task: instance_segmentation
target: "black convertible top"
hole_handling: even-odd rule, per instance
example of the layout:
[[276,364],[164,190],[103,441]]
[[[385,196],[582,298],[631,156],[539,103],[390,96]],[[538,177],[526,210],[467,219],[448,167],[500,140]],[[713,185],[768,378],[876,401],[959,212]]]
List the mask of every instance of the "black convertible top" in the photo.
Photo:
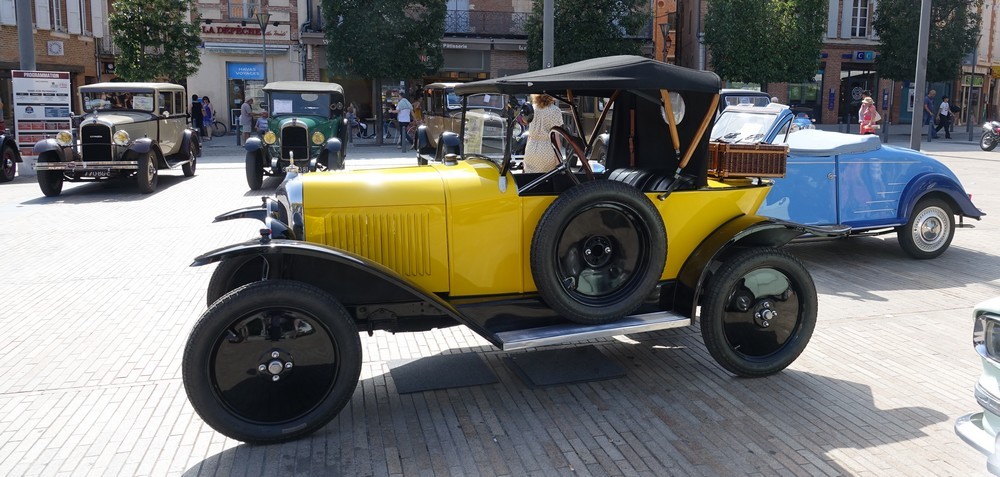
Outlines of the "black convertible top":
[[570,89],[579,95],[603,96],[608,90],[658,90],[685,91],[705,93],[718,93],[721,87],[720,78],[713,72],[693,70],[643,57],[630,55],[621,55],[590,59],[560,66],[505,77],[455,85],[455,92],[461,95],[487,93],[520,94],[563,91]]

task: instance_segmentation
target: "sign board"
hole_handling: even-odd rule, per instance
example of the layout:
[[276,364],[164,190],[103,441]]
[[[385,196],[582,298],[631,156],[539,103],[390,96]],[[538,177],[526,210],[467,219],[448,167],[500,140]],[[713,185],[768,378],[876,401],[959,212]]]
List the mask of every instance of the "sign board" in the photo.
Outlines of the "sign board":
[[984,83],[984,75],[975,74],[977,75],[964,74],[962,77],[962,86],[966,87],[970,85],[975,88],[981,88]]
[[12,75],[12,82],[14,113],[14,129],[17,145],[26,167],[18,168],[19,175],[35,175],[34,165],[37,158],[33,155],[33,147],[38,141],[55,136],[59,131],[71,129],[71,103],[70,73],[63,72],[13,70]]
[[991,69],[991,78],[1000,78],[1000,66],[992,66]]
[[876,57],[876,52],[872,51],[854,51],[852,55],[853,61],[858,62],[873,62]]
[[226,64],[227,68],[227,79],[258,80],[264,80],[264,63],[245,63],[229,62]]
[[[255,19],[243,25],[242,23],[222,23],[202,24],[201,29],[201,38],[205,41],[218,41],[249,40],[254,41],[258,46],[262,40],[261,28]],[[268,24],[265,33],[268,43],[272,40],[284,40],[286,41],[290,39],[290,30],[288,25],[280,23],[277,27],[272,24]]]

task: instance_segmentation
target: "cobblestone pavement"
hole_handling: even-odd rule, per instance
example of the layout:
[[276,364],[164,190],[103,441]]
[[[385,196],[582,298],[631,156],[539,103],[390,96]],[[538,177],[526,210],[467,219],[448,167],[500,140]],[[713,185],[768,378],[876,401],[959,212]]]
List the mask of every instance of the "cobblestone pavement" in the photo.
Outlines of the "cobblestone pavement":
[[[978,409],[972,390],[981,368],[971,344],[972,305],[1000,293],[1000,257],[997,253],[1000,192],[989,178],[1000,176],[1000,153],[983,153],[973,143],[937,141],[925,147],[952,167],[988,217],[973,229],[957,230],[952,248],[938,260],[916,261],[905,257],[893,236],[790,246],[813,273],[820,296],[819,323],[807,351],[786,371],[764,379],[737,379],[722,371],[707,354],[697,327],[592,341],[599,350],[627,370],[626,378],[532,390],[508,369],[501,353],[462,327],[412,334],[363,336],[364,361],[361,381],[348,408],[333,422],[308,438],[280,445],[251,446],[223,437],[204,424],[189,405],[181,381],[180,359],[187,333],[205,307],[205,289],[213,267],[188,267],[195,255],[254,236],[258,226],[250,221],[211,222],[216,214],[259,202],[259,193],[246,191],[241,151],[227,137],[208,143],[195,178],[183,178],[179,171],[162,173],[157,193],[141,196],[132,183],[67,185],[62,197],[45,199],[31,176],[0,185],[0,246],[4,296],[0,324],[5,330],[0,390],[0,475],[489,475],[984,475],[984,458],[956,438],[951,427],[958,415]],[[399,396],[387,368],[388,360],[472,351],[481,354],[500,380],[497,384]],[[351,149],[351,168],[399,162],[397,149],[359,146]]]

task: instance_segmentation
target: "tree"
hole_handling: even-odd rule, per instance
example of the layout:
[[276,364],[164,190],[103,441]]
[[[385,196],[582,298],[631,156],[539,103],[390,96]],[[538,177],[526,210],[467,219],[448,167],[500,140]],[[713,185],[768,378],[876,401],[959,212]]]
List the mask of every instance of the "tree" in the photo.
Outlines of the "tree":
[[[116,60],[116,74],[125,80],[136,81],[170,80],[176,82],[184,79],[196,72],[201,63],[198,47],[201,43],[200,32],[201,19],[194,0],[115,0],[114,5],[115,11],[108,17],[113,42],[121,51]],[[193,21],[188,22],[188,12],[194,12]]]
[[[554,37],[553,54],[554,66],[602,56],[640,53],[641,42],[636,38],[650,23],[652,17],[647,0],[553,0],[554,22]],[[528,38],[527,54],[529,66],[533,70],[542,68],[542,44],[543,0],[535,0],[525,27]]]
[[[979,11],[982,0],[934,0],[931,5],[931,21],[928,48],[926,78],[927,82],[949,81],[955,78],[960,69],[963,58],[977,46],[980,34],[981,17]],[[880,0],[872,25],[881,42],[880,55],[875,61],[876,72],[883,78],[899,80],[912,80],[915,74],[921,0]]]
[[[322,0],[324,19],[328,69],[335,76],[372,79],[377,92],[381,87],[381,80],[385,78],[414,78],[423,76],[437,71],[443,63],[441,40],[444,34],[446,2],[439,0]],[[382,112],[380,95],[374,113],[381,119]],[[375,123],[380,128],[383,121],[379,120]]]
[[819,65],[819,57],[827,16],[827,0],[728,0],[709,2],[705,20],[705,42],[710,52],[712,69],[723,79],[742,82],[760,83],[805,81],[814,78]]

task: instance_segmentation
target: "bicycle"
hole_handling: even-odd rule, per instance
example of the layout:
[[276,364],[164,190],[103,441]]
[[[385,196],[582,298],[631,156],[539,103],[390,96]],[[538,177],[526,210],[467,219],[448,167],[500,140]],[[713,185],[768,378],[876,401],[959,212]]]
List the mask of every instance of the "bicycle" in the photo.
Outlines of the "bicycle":
[[215,119],[211,127],[211,135],[214,137],[220,137],[224,136],[228,133],[228,129],[227,125],[223,122]]

